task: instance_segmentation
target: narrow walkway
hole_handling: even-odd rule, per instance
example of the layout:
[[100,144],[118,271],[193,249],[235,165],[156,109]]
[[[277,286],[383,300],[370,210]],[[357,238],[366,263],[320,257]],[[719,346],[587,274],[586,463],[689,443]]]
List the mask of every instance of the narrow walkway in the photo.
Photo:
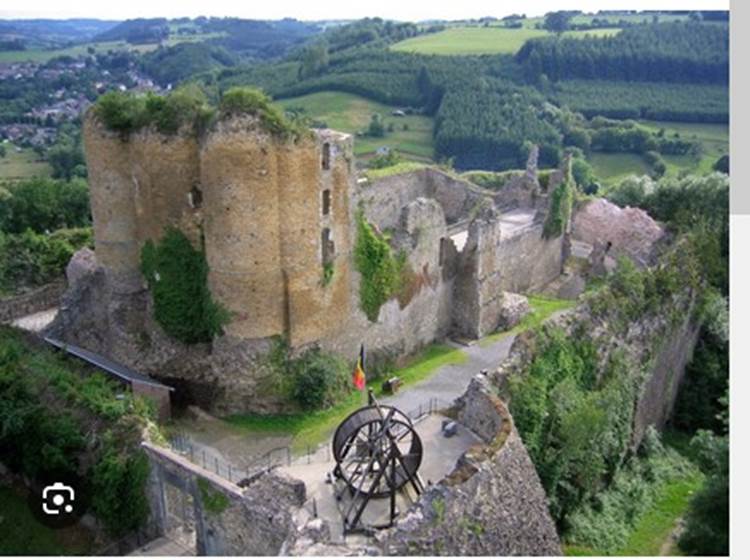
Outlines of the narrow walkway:
[[494,369],[506,358],[515,339],[515,335],[509,335],[489,345],[483,346],[476,344],[466,347],[453,343],[456,348],[461,348],[468,357],[467,361],[461,364],[450,364],[441,367],[428,378],[407,387],[395,395],[383,398],[381,401],[405,410],[409,410],[433,399],[437,399],[444,402],[450,403],[464,392],[470,380],[483,369]]

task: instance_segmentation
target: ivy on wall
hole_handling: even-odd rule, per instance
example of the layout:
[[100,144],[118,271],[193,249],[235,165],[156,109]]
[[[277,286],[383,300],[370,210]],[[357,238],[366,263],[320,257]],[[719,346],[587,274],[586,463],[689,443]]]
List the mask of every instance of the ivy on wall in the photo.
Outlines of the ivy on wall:
[[229,312],[219,304],[213,301],[207,284],[208,266],[203,252],[195,249],[185,235],[175,228],[169,228],[160,242],[156,243],[149,240],[144,246],[141,253],[141,269],[147,281],[153,297],[155,319],[169,335],[187,344],[202,342],[208,342],[222,333],[222,328],[230,319]]
[[543,236],[548,239],[558,237],[564,233],[571,215],[573,202],[574,188],[572,180],[568,177],[556,187],[550,196],[549,209],[544,225]]
[[377,321],[380,307],[393,296],[397,295],[402,285],[403,272],[406,266],[406,260],[403,256],[395,255],[387,239],[376,231],[360,211],[357,216],[357,237],[354,249],[355,268],[361,273],[360,294],[360,305],[370,321]]

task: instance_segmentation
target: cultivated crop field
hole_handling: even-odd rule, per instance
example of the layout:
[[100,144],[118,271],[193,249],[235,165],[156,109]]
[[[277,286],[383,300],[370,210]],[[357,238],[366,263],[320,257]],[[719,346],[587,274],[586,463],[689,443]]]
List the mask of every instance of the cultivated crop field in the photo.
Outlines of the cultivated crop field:
[[341,92],[325,91],[292,98],[280,100],[279,104],[286,109],[304,109],[303,114],[317,121],[323,122],[330,128],[353,134],[366,130],[374,113],[381,114],[386,128],[392,123],[394,131],[385,133],[385,137],[379,138],[360,136],[355,138],[354,149],[358,156],[374,153],[379,147],[386,146],[397,150],[406,156],[418,159],[430,159],[433,155],[432,129],[433,125],[432,118],[419,115],[409,115],[402,117],[390,116],[395,108],[355,95]]

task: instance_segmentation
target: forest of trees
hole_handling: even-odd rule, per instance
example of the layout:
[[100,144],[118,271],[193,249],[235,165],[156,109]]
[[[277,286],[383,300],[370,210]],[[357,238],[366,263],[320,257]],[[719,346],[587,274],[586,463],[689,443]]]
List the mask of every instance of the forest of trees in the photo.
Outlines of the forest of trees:
[[574,78],[635,81],[727,84],[729,75],[728,59],[729,33],[727,26],[689,22],[672,22],[630,27],[611,37],[588,37],[582,38],[548,37],[527,41],[515,57],[525,68],[529,79],[538,80],[542,74],[552,81]]
[[599,115],[617,119],[642,118],[661,120],[691,122],[713,122],[726,123],[729,119],[728,91],[725,85],[692,84],[681,84],[677,87],[669,83],[647,82],[629,82],[598,80],[567,80],[556,83],[551,97],[557,102],[589,117]]

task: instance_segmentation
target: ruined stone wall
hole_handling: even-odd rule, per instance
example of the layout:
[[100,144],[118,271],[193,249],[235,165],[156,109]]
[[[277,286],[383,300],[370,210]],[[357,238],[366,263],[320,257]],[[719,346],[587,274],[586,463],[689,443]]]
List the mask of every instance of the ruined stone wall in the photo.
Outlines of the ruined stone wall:
[[191,496],[195,525],[197,554],[205,556],[243,556],[250,555],[269,556],[284,555],[295,538],[297,530],[293,518],[293,511],[305,502],[305,484],[277,473],[262,472],[248,480],[246,486],[242,488],[191,462],[170,450],[145,441],[142,446],[150,462],[150,471],[147,488],[151,514],[149,525],[159,535],[167,531],[167,510],[166,489],[170,486]]
[[200,216],[191,204],[190,192],[199,185],[198,141],[191,131],[184,130],[172,135],[161,134],[151,127],[133,134],[126,140],[120,135],[107,130],[90,112],[85,120],[83,136],[89,175],[94,232],[99,262],[105,267],[116,292],[133,293],[143,288],[140,273],[140,249],[147,240],[159,240],[167,226],[173,226],[183,231],[197,247],[200,241]]
[[469,182],[435,168],[429,167],[415,171],[389,176],[379,179],[358,188],[355,197],[355,206],[362,204],[370,221],[383,231],[398,227],[401,209],[417,198],[432,198],[438,201],[444,210],[446,221],[450,224],[470,219],[482,205],[489,203],[492,192],[483,189]]
[[633,440],[634,445],[640,442],[648,426],[652,425],[662,430],[672,415],[680,386],[686,373],[686,366],[690,361],[699,336],[700,326],[693,319],[690,307],[678,327],[664,332],[655,345],[656,350],[636,407]]
[[116,292],[128,293],[140,290],[142,283],[139,270],[140,253],[138,227],[134,193],[135,189],[132,179],[129,143],[118,134],[109,131],[99,124],[90,113],[83,126],[83,142],[86,155],[94,235],[97,249],[97,259],[105,268]]
[[530,556],[561,554],[559,538],[548,510],[547,499],[533,465],[513,423],[510,413],[483,376],[477,376],[471,382],[466,392],[457,402],[455,411],[458,421],[479,435],[484,442],[469,449],[458,461],[454,470],[443,479],[427,489],[416,504],[403,514],[394,527],[376,536],[385,553],[393,555]]
[[61,278],[57,280],[34,289],[28,292],[16,295],[0,298],[0,323],[11,322],[16,319],[24,316],[43,311],[56,307],[59,303],[62,296],[66,289],[66,284],[65,279]]
[[[282,197],[282,261],[287,287],[288,309],[288,337],[292,347],[298,347],[332,335],[348,326],[341,320],[349,314],[351,303],[350,290],[351,250],[354,225],[349,201],[354,175],[354,163],[351,137],[331,130],[320,130],[303,151],[296,146],[285,151],[280,168],[280,190]],[[325,277],[326,258],[331,271],[331,277]],[[324,231],[328,231],[328,240],[324,240]],[[327,165],[322,165],[325,151]]]
[[[359,293],[361,277],[357,270],[353,272],[350,284],[351,309],[348,318],[338,317],[342,327],[340,332],[321,342],[324,347],[351,358],[355,356],[362,342],[373,352],[382,351],[394,357],[407,355],[447,335],[451,325],[452,289],[452,278],[445,277],[441,260],[441,241],[447,234],[444,212],[438,202],[431,198],[416,198],[399,211],[399,219],[392,231],[392,240],[395,252],[405,251],[409,267],[413,273],[410,286],[403,298],[393,297],[382,306],[376,321],[369,321],[360,307]],[[365,217],[369,220],[368,207],[365,207]]]
[[560,275],[563,262],[563,237],[545,239],[542,234],[544,224],[534,223],[518,231],[505,233],[496,213],[471,223],[469,237],[459,260],[459,271],[454,292],[456,313],[455,322],[457,331],[472,337],[480,337],[496,330],[500,319],[503,291],[525,293],[542,287]]

